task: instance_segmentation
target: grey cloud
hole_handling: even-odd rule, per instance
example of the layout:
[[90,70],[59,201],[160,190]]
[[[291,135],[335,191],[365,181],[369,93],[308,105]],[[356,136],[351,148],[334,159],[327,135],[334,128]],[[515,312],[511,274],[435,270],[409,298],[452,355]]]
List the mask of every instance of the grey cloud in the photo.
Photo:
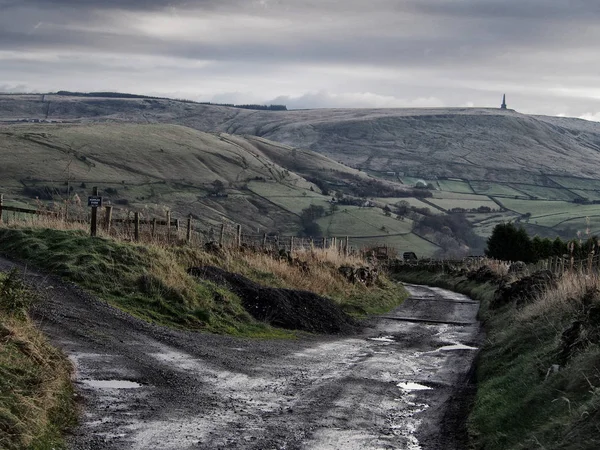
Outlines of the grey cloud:
[[[66,7],[75,10],[104,9],[118,9],[144,11],[161,10],[167,9],[175,7],[184,8],[192,6],[197,7],[215,7],[221,4],[227,3],[227,0],[196,0],[192,1],[188,0],[171,0],[167,1],[163,0],[4,0],[0,0],[0,8],[31,7],[45,9]],[[230,3],[234,0],[229,0]]]
[[450,1],[444,0],[411,0],[411,2],[399,7],[402,9],[407,7],[411,9],[428,15],[432,14],[451,17],[473,17],[507,19],[529,19],[542,20],[553,19],[566,20],[575,18],[579,19],[596,20],[600,17],[600,3],[595,0],[573,0],[569,1],[559,0],[454,0]]
[[[600,2],[588,0],[430,0],[344,0],[270,0],[266,2],[238,0],[0,0],[0,51],[20,53],[13,56],[0,55],[0,79],[9,80],[10,85],[18,84],[19,73],[27,73],[28,80],[34,80],[37,69],[51,67],[56,81],[63,74],[67,80],[71,70],[111,74],[114,80],[140,71],[135,62],[137,58],[172,58],[173,67],[161,67],[162,62],[148,63],[143,70],[157,72],[145,74],[149,80],[153,75],[157,87],[170,82],[161,74],[168,72],[174,81],[195,72],[182,66],[189,62],[204,60],[214,61],[211,66],[195,69],[196,74],[214,80],[221,76],[245,86],[245,74],[272,74],[285,67],[297,83],[292,97],[288,91],[254,93],[260,98],[273,99],[280,95],[299,106],[379,102],[439,98],[450,104],[485,98],[492,90],[531,86],[532,92],[558,85],[586,87],[596,85],[600,66],[596,42],[600,41]],[[138,12],[155,17],[172,16],[175,10],[183,17],[213,13],[215,22],[228,20],[227,13],[266,19],[282,24],[279,29],[233,29],[221,39],[190,40],[180,36],[144,34],[112,12],[119,10]],[[419,73],[413,80],[377,80],[377,70],[393,70],[399,73]],[[315,68],[343,67],[348,77],[338,71],[336,80],[326,74],[316,81],[309,79]],[[532,94],[522,97],[534,108],[548,109],[548,104]],[[338,93],[300,94],[315,89],[310,83],[324,83],[323,89],[339,89]],[[108,55],[122,62],[111,65],[94,55]],[[36,54],[57,56],[50,60],[21,57]],[[588,101],[580,114],[600,109]],[[355,68],[362,68],[371,74],[351,77]],[[38,86],[49,83],[40,70]],[[228,91],[212,92],[213,96],[237,90],[227,87]],[[355,92],[369,92],[374,94],[359,96]]]

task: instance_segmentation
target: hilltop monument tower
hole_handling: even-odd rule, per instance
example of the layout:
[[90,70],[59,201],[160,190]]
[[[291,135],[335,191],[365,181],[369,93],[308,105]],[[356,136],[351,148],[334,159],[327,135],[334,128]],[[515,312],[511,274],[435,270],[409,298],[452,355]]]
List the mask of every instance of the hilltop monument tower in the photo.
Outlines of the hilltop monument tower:
[[501,107],[501,109],[505,110],[507,109],[506,100],[506,94],[504,94],[503,97],[503,101]]

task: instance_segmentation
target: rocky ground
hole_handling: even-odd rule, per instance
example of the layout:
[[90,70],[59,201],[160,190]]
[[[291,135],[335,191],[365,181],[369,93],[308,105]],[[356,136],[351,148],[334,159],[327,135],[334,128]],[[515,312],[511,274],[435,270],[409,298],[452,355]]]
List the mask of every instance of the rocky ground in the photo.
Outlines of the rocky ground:
[[[171,330],[142,322],[68,285],[28,269],[27,278],[46,298],[33,314],[50,339],[70,356],[76,368],[75,381],[82,408],[81,424],[68,439],[73,449],[465,449],[464,419],[474,388],[471,382],[473,362],[482,338],[476,317],[478,304],[463,296],[438,289],[408,285],[411,296],[398,310],[367,322],[362,330],[352,335],[303,335],[297,340],[262,341]],[[0,259],[0,270],[7,270],[15,264]]]

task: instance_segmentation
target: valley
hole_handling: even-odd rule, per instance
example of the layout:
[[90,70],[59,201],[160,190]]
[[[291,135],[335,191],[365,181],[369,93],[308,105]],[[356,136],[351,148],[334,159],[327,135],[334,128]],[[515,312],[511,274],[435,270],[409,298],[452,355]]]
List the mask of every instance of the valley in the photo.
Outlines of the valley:
[[[523,115],[514,111],[482,108],[258,111],[164,99],[83,97],[47,94],[43,95],[0,95],[0,149],[4,161],[0,170],[0,187],[7,201],[33,203],[37,192],[52,191],[59,202],[67,199],[66,187],[83,199],[95,185],[123,212],[135,209],[149,216],[169,210],[182,217],[192,214],[206,234],[223,223],[238,223],[259,233],[303,234],[302,211],[312,205],[324,209],[314,221],[325,236],[349,236],[353,248],[387,245],[402,251],[415,251],[420,257],[478,254],[495,224],[514,220],[536,235],[567,238],[600,232],[600,178],[595,169],[600,161],[600,124],[574,119]],[[417,226],[424,216],[465,216],[478,239],[458,236],[455,230]]]

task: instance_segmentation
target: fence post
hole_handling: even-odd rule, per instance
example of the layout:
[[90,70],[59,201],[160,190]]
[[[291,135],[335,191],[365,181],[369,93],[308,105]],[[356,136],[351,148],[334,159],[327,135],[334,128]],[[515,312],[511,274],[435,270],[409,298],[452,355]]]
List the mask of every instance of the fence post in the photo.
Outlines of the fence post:
[[4,194],[0,194],[0,224],[2,224],[3,218],[2,220],[3,204],[3,200]]
[[152,220],[152,228],[151,232],[152,238],[155,238],[156,230],[157,220],[158,219],[154,218]]
[[347,257],[348,257],[349,251],[349,238],[347,235],[345,239],[344,250],[344,256]]
[[325,250],[327,247],[327,239],[328,238],[324,237],[322,239],[322,248]]
[[292,235],[290,238],[290,255],[293,252],[294,248],[294,238]]
[[219,241],[219,246],[222,247],[223,247],[224,243],[225,223],[221,224],[220,234]]
[[171,213],[168,209],[166,212],[166,217],[167,235],[167,241],[170,242],[171,236]]
[[134,215],[134,238],[135,242],[139,242],[140,238],[140,216],[139,212],[135,212]]
[[106,206],[105,209],[105,229],[107,234],[110,234],[112,217],[112,213],[113,207],[111,206]]
[[[90,235],[93,237],[97,236],[97,207],[92,207],[91,216],[91,226]],[[98,196],[98,189],[97,187],[93,187],[93,196]]]
[[265,233],[263,233],[263,238],[262,245],[263,249],[266,249],[267,247],[267,234]]
[[186,241],[189,244],[191,242],[192,234],[192,221],[193,219],[191,213],[188,218],[187,224]]
[[238,224],[237,227],[237,232],[236,236],[237,246],[238,248],[241,247],[242,229],[241,225]]

